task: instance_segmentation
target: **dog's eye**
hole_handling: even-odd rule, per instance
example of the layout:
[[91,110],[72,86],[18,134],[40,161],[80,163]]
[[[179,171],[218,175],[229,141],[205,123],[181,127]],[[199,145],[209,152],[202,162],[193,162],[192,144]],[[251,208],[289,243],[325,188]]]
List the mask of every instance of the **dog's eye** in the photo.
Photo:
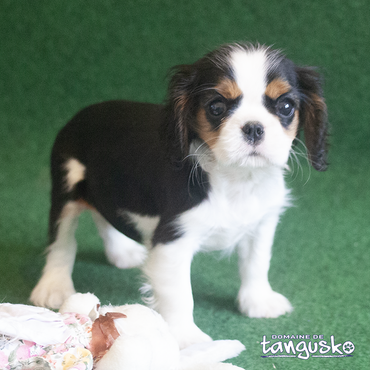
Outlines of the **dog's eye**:
[[280,117],[285,118],[289,118],[294,114],[295,110],[294,102],[290,99],[286,98],[284,98],[277,103],[277,113]]
[[217,99],[209,104],[209,111],[212,115],[217,117],[222,115],[226,112],[227,108],[226,103],[221,100]]

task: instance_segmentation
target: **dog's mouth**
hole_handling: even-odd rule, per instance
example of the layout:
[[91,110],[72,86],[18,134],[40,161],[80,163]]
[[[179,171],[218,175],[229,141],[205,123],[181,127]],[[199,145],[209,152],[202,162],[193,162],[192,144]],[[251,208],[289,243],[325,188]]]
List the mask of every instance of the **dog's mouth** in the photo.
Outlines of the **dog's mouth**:
[[255,167],[263,167],[267,165],[271,161],[265,155],[256,150],[253,150],[247,154],[243,161],[243,164],[248,166]]
[[254,148],[254,149],[250,151],[247,155],[248,158],[265,159],[267,159],[265,155],[258,150]]

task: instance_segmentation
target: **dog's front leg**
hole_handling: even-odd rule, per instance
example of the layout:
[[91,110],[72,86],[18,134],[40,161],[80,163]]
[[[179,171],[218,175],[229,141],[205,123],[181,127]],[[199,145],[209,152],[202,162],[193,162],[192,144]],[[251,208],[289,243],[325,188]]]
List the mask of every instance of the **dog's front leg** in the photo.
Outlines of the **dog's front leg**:
[[271,256],[271,250],[273,242],[275,230],[278,222],[278,215],[273,215],[263,220],[252,234],[245,237],[238,246],[239,258],[239,266],[241,281],[241,287],[238,295],[238,299],[240,311],[250,317],[267,318],[274,318],[292,311],[292,307],[289,301],[285,297],[278,293],[273,291],[268,280],[268,273]]
[[190,275],[192,258],[195,252],[194,241],[185,238],[181,238],[168,244],[160,244],[153,247],[151,251],[144,267],[144,271],[148,278],[151,286],[154,300],[153,306],[163,317],[169,325],[171,331],[178,341],[180,348],[184,348],[192,344],[211,340],[211,338],[200,330],[195,324],[193,320],[193,300]]

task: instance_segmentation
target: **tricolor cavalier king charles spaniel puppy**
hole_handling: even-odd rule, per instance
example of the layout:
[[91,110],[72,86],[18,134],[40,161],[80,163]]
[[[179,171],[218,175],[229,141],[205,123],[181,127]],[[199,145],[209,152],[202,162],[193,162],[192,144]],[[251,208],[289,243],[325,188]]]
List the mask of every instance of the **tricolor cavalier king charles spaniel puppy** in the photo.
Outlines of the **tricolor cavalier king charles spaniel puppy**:
[[192,258],[200,250],[238,250],[241,284],[238,297],[240,312],[251,317],[273,318],[291,311],[293,307],[284,296],[272,290],[268,280],[268,272],[275,229],[280,215],[289,202],[289,193],[284,182],[284,175],[295,138],[303,129],[308,159],[315,169],[322,171],[327,168],[327,115],[319,76],[314,69],[297,66],[278,51],[265,47],[246,44],[224,45],[190,65],[182,65],[174,68],[170,82],[167,101],[164,105],[118,101],[110,101],[93,105],[79,112],[60,132],[53,147],[51,163],[52,181],[52,201],[50,215],[50,244],[42,276],[30,297],[34,304],[56,308],[75,291],[71,277],[77,247],[74,235],[79,214],[86,209],[91,211],[104,243],[108,260],[121,269],[142,265],[152,292],[153,305],[169,324],[181,347],[210,339],[193,322],[193,301],[190,274]]

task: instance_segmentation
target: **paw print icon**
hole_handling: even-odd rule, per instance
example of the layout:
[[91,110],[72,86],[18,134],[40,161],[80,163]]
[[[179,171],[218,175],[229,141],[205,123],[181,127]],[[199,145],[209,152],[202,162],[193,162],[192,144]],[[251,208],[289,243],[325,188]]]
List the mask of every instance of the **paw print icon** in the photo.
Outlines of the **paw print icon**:
[[344,343],[342,347],[343,352],[347,354],[350,354],[354,352],[355,348],[354,344],[350,341],[348,341]]

